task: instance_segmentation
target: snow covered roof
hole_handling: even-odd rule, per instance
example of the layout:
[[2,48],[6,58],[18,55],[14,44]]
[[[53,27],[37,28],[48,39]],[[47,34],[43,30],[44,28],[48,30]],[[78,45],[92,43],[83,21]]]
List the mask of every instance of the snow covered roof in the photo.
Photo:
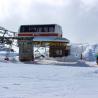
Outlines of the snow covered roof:
[[69,40],[65,38],[52,37],[34,37],[33,41],[44,41],[48,42],[46,41],[51,42],[64,42],[69,43]]

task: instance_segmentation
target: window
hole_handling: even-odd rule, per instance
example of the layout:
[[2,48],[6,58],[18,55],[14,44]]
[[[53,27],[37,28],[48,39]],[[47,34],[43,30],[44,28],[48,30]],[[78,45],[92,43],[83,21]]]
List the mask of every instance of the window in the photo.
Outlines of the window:
[[53,27],[49,27],[49,32],[54,32],[54,28]]
[[55,25],[24,25],[20,27],[20,32],[54,32],[55,30]]

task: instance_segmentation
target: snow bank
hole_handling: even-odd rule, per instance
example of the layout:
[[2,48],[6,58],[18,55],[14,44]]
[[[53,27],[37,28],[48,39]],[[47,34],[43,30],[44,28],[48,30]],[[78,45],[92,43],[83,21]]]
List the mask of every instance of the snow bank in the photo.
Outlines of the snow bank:
[[91,61],[95,61],[96,59],[96,54],[98,54],[98,44],[91,45],[87,44],[72,44],[71,47],[71,55],[73,55],[75,57],[80,58],[81,57],[81,53],[82,55],[84,60]]
[[93,44],[95,45],[89,45],[83,53],[84,59],[90,61],[95,61],[96,59],[96,54],[98,54],[98,44]]

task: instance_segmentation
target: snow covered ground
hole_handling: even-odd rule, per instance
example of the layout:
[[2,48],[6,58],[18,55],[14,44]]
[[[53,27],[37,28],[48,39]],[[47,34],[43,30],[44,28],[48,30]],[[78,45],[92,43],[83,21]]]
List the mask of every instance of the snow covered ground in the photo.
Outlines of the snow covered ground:
[[[93,46],[85,45],[81,47],[81,45],[73,45],[71,48],[71,55],[67,57],[59,58],[51,58],[47,57],[43,58],[38,58],[33,62],[27,62],[23,63],[18,61],[18,52],[16,47],[14,52],[11,52],[8,54],[5,48],[1,49],[0,52],[0,98],[98,98],[98,65],[96,65],[95,58],[95,53],[96,55],[98,49],[98,45],[91,45]],[[4,60],[5,56],[9,56],[9,61]],[[83,53],[83,60],[80,60],[80,54]],[[39,51],[37,55],[40,55]]]
[[[1,62],[0,65],[0,98],[98,98],[98,67],[93,62],[92,64],[88,62],[83,61],[69,62],[64,62],[59,65],[58,63],[58,65],[51,61],[51,63],[52,64],[40,64],[41,62],[38,64],[16,63],[18,64],[8,62],[4,63]],[[43,60],[43,62],[50,62],[49,60]]]

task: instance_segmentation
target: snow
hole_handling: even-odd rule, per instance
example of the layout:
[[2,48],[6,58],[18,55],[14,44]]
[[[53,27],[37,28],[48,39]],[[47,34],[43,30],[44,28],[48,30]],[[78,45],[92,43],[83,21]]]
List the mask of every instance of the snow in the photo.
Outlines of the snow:
[[90,98],[97,98],[98,96],[98,67],[90,66],[89,62],[82,61],[72,62],[66,62],[62,64],[56,64],[56,60],[55,62],[52,62],[51,60],[47,60],[47,62],[49,62],[51,61],[51,64],[25,64],[18,62],[20,63],[15,64],[10,62],[4,63],[0,63],[0,98],[40,98],[62,98],[81,98],[85,97]]
[[[50,58],[46,56],[44,57],[46,58],[41,57],[34,60],[36,61],[32,62],[19,62],[18,59],[18,50],[14,45],[13,49],[16,51],[12,52],[9,52],[9,55],[8,55],[10,59],[9,61],[4,60],[4,58],[7,54],[6,48],[2,48],[0,51],[0,98],[97,98],[98,96],[98,65],[97,65],[94,57],[98,52],[98,44],[94,45],[82,44],[84,45],[78,44],[80,45],[72,45],[71,48],[71,55],[67,57],[57,58]],[[42,47],[40,52],[37,51],[37,47],[35,50],[38,56],[42,54],[45,55],[49,55],[46,53],[43,53],[44,50],[43,47]],[[83,55],[83,60],[80,60],[80,56],[81,52]],[[46,49],[46,51],[47,53],[48,49]]]
[[83,55],[83,59],[87,61],[95,61],[96,59],[96,54],[98,54],[98,44],[92,44],[92,45],[85,43],[87,44],[72,44],[71,47],[71,55],[80,59],[81,53]]

